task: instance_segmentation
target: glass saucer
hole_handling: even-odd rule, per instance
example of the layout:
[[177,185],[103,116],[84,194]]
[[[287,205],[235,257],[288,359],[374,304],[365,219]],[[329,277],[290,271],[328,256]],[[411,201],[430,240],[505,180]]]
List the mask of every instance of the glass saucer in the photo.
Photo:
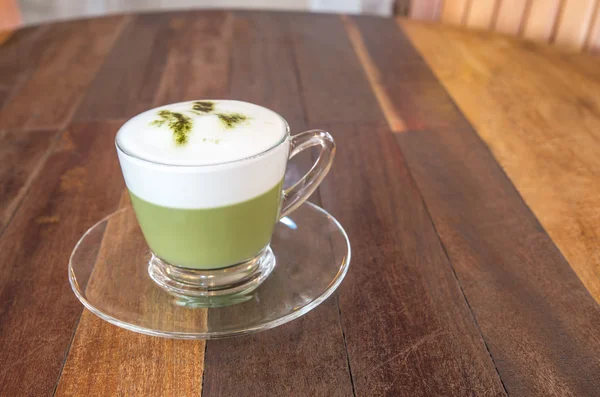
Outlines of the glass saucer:
[[103,319],[122,328],[149,335],[183,339],[213,339],[247,334],[269,329],[289,322],[307,313],[329,297],[340,284],[348,269],[350,261],[350,245],[345,231],[335,218],[313,203],[305,203],[290,215],[282,219],[276,226],[271,245],[277,263],[274,270],[257,289],[227,306],[204,308],[195,307],[194,301],[175,297],[168,294],[153,282],[148,273],[148,261],[151,255],[131,208],[125,208],[108,216],[89,229],[75,246],[69,262],[69,280],[76,295],[86,308]]

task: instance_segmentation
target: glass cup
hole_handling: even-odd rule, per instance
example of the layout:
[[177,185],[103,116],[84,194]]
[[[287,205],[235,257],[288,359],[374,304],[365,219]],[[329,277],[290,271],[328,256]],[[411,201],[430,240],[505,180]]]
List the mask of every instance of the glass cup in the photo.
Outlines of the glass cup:
[[[258,287],[274,269],[276,259],[269,245],[275,224],[298,207],[313,193],[330,169],[335,153],[335,143],[329,133],[321,130],[311,130],[292,136],[284,119],[284,137],[267,151],[240,160],[200,166],[163,164],[136,157],[116,144],[119,160],[137,219],[151,252],[148,269],[150,277],[162,288],[173,295],[186,298],[211,298],[244,295]],[[284,191],[283,182],[288,160],[300,152],[314,146],[319,148],[318,158],[310,170],[295,184]],[[141,197],[153,197],[152,203]]]

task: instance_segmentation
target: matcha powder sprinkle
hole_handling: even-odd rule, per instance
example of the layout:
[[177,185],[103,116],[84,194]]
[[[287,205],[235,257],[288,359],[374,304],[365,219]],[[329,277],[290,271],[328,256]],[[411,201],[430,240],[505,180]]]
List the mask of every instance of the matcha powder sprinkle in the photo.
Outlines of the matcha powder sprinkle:
[[200,112],[207,113],[211,113],[214,109],[214,103],[209,101],[198,101],[193,103],[193,110]]
[[174,138],[177,145],[185,145],[188,140],[188,136],[192,128],[192,119],[184,114],[167,110],[162,110],[158,112],[159,119],[151,122],[151,124],[159,127],[165,124],[171,129]]
[[220,113],[216,115],[228,130],[234,127],[238,124],[247,120],[249,118],[248,117],[244,115],[239,113],[235,113],[225,114]]

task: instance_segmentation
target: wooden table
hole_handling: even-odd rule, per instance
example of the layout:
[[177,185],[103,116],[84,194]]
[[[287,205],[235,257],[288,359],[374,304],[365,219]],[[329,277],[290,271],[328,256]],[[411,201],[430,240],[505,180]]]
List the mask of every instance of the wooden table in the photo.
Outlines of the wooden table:
[[[114,16],[26,28],[1,36],[0,59],[0,396],[9,396],[375,396],[600,396],[600,60],[582,55],[570,55],[488,33],[474,33],[441,26],[366,17],[211,11]],[[215,341],[179,341],[143,336],[114,327],[82,309],[67,283],[66,264],[73,245],[88,226],[117,208],[124,188],[113,144],[114,134],[124,120],[152,106],[191,99],[220,97],[243,99],[270,107],[286,117],[296,132],[312,127],[328,128],[340,147],[334,167],[314,199],[340,219],[353,243],[353,264],[338,292],[307,316],[279,328],[249,337]],[[309,158],[293,165],[291,173],[300,173]]]

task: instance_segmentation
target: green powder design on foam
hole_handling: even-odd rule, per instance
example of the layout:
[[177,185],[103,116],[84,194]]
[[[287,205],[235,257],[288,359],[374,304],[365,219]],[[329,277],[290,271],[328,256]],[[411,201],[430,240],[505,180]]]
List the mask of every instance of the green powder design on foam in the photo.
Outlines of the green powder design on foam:
[[192,109],[197,112],[206,113],[210,113],[214,111],[214,103],[209,101],[197,101],[193,103]]
[[157,113],[160,119],[152,121],[150,124],[160,127],[166,123],[173,133],[173,136],[177,145],[185,145],[188,140],[188,135],[192,128],[193,123],[191,118],[181,113],[167,110],[162,110]]
[[[188,141],[188,136],[192,129],[193,123],[191,118],[179,112],[175,112],[167,110],[162,110],[158,112],[159,119],[153,121],[149,124],[160,127],[166,124],[172,130],[174,139],[177,145],[185,145]],[[248,120],[248,116],[240,113],[215,113],[226,129],[232,129],[239,124]],[[214,110],[214,103],[209,101],[197,101],[193,103],[191,112],[198,114],[211,114]],[[220,139],[203,139],[204,142],[220,143]]]
[[225,128],[230,129],[234,128],[237,125],[243,122],[248,120],[248,117],[242,114],[238,113],[227,113],[229,114],[222,113],[218,113],[217,115],[221,122],[224,124]]

